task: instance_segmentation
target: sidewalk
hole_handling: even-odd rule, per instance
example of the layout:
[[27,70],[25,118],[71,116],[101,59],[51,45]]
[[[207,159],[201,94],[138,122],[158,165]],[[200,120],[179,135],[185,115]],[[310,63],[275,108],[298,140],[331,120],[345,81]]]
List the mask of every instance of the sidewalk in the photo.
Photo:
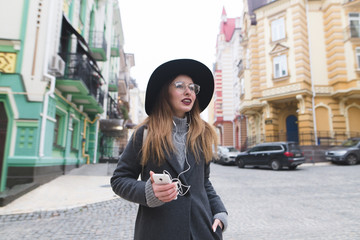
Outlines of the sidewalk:
[[68,209],[113,199],[118,197],[113,192],[110,186],[110,178],[115,167],[115,164],[93,164],[91,165],[84,165],[71,171],[67,175],[63,175],[39,187],[24,195],[3,207],[0,207],[0,215],[26,213],[38,211],[47,211]]

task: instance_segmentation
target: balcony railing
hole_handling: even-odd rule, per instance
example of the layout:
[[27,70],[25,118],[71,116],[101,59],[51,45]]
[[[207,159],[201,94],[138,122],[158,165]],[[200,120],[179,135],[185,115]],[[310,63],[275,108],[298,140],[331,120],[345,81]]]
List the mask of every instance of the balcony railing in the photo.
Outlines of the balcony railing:
[[120,40],[119,36],[114,36],[111,42],[111,56],[116,57],[118,57],[120,54]]
[[91,39],[90,43],[90,47],[97,48],[103,48],[106,52],[107,47],[107,43],[103,32],[95,31],[91,31],[93,32],[90,32]]
[[100,78],[96,72],[93,66],[91,61],[89,60],[85,54],[71,53],[61,53],[60,55],[65,59],[66,65],[64,77],[65,79],[78,80],[82,81],[88,89],[90,94],[102,104],[103,97],[103,93],[99,90],[100,82]]
[[118,91],[118,77],[116,73],[110,73],[109,80],[109,91]]
[[110,85],[118,85],[118,77],[116,73],[110,73],[110,77],[109,82]]
[[345,40],[351,39],[352,40],[360,40],[360,25],[356,26],[347,26],[344,31]]
[[90,32],[90,37],[89,46],[92,50],[92,54],[93,54],[95,59],[98,60],[105,60],[106,58],[107,48],[107,44],[104,33],[102,32],[97,31],[94,31]]
[[116,101],[109,95],[108,96],[108,104],[107,115],[109,118],[110,119],[120,119],[120,115],[118,109],[118,105]]
[[105,96],[105,92],[100,88],[98,88],[97,91],[97,96],[96,98],[98,103],[103,107],[104,98]]

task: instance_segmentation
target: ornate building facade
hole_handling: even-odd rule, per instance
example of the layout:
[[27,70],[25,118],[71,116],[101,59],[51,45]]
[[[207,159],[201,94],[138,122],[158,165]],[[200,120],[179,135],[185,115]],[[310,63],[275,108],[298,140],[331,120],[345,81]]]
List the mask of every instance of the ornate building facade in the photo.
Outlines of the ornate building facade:
[[[124,53],[123,48],[123,35],[118,1],[111,0],[26,0],[24,1],[1,1],[0,16],[1,21],[0,36],[0,207],[35,187],[84,164],[97,163],[103,152],[101,137],[111,132],[126,140],[127,136],[123,128],[126,122],[125,116],[129,109],[129,76],[128,72],[133,63],[133,55]],[[109,139],[111,145],[119,139]],[[112,127],[112,122],[116,122],[116,129]]]
[[242,29],[241,45],[243,49],[241,58],[244,65],[239,71],[239,75],[242,91],[239,112],[247,117],[248,146],[265,141],[281,141],[288,140],[297,141],[302,145],[336,144],[349,137],[360,136],[360,125],[358,121],[360,115],[360,0],[351,1],[329,0],[316,1],[294,0],[268,1],[250,1],[244,1],[244,18]]

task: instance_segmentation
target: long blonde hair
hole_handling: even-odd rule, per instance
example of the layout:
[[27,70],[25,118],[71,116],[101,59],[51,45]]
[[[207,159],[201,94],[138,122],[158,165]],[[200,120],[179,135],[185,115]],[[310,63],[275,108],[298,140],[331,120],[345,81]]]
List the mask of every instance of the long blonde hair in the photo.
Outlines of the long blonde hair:
[[[168,86],[166,83],[162,88],[159,95],[156,99],[152,112],[141,124],[136,127],[134,135],[135,137],[137,131],[141,126],[146,125],[148,133],[142,145],[142,156],[141,163],[144,167],[149,159],[153,159],[159,165],[165,162],[165,154],[169,154],[175,150],[172,140],[173,114],[171,107],[168,101]],[[188,120],[190,124],[187,136],[187,146],[190,146],[191,151],[195,154],[196,161],[200,163],[200,156],[203,155],[207,164],[213,157],[213,147],[217,148],[217,136],[215,131],[212,126],[200,118],[200,110],[197,98],[193,107],[188,116]]]

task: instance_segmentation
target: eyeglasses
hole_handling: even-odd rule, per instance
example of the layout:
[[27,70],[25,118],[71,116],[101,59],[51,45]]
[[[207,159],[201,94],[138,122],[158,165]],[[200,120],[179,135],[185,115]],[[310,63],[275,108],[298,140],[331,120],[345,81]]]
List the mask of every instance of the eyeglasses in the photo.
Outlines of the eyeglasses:
[[186,91],[186,87],[188,87],[191,92],[195,93],[196,96],[200,91],[200,86],[196,84],[192,83],[191,83],[187,85],[183,82],[181,81],[177,81],[179,82],[174,82],[173,84],[178,91],[182,93],[184,93]]

